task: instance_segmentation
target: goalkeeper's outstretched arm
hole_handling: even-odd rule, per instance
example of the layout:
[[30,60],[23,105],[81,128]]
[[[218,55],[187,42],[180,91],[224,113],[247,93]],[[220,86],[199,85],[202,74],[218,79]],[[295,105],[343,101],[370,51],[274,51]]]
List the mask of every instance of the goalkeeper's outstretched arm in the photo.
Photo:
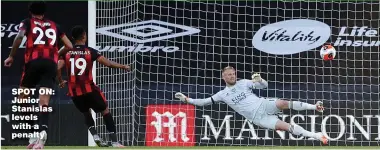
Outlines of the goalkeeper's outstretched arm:
[[216,102],[220,101],[220,100],[217,95],[212,96],[208,98],[202,99],[196,99],[190,98],[181,93],[176,93],[175,96],[177,98],[184,102],[192,104],[198,106],[202,106],[214,104]]
[[249,86],[252,88],[257,89],[263,89],[268,87],[268,82],[264,79],[261,78],[260,74],[255,73],[255,74],[252,75],[252,82],[249,82]]

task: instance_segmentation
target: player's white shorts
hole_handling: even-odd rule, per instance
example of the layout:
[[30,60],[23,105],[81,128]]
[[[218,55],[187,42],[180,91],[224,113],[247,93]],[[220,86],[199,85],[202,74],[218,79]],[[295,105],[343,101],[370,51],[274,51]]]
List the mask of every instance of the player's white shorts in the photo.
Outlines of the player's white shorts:
[[259,126],[263,128],[270,129],[274,130],[277,122],[279,120],[277,114],[282,111],[281,110],[277,108],[276,103],[277,100],[280,100],[277,98],[264,98],[264,100],[262,104],[258,109],[255,116],[252,121],[252,123]]

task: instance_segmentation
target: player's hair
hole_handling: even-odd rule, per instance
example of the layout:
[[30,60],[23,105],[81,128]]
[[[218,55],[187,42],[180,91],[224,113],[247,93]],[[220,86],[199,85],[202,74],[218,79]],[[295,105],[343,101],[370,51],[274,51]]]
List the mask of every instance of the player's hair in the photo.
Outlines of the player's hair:
[[31,14],[36,15],[44,15],[46,11],[46,3],[43,1],[34,1],[36,2],[31,2],[29,5],[29,10]]
[[78,25],[76,26],[74,26],[71,31],[72,38],[75,40],[79,40],[82,39],[85,32],[85,30],[82,26]]
[[231,66],[227,66],[222,69],[222,73],[225,73],[223,72],[229,69],[235,70],[235,68]]

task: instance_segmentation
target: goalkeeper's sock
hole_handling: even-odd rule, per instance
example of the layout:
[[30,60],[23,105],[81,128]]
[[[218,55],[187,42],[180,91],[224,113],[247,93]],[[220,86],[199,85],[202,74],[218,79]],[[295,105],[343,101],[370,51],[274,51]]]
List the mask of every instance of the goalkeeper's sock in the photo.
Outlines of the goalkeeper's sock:
[[289,130],[289,132],[295,135],[299,136],[303,136],[315,138],[316,137],[316,133],[311,132],[306,130],[300,126],[295,124],[294,125],[290,125]]
[[93,118],[90,112],[84,112],[83,114],[85,118],[85,122],[88,128],[88,129],[93,136],[98,134],[97,133],[97,132],[95,128],[95,123]]
[[[49,112],[40,112],[39,122],[40,124],[40,131],[46,131],[47,133],[48,126],[49,116]],[[48,110],[47,105],[42,105],[42,108],[46,108],[46,110]]]
[[297,110],[297,111],[304,110],[316,110],[316,105],[302,102],[296,101],[289,101],[289,105],[288,103],[290,109]]
[[112,116],[111,113],[106,113],[108,114],[104,114],[103,117],[104,121],[106,125],[107,130],[111,133],[110,134],[111,141],[116,142],[117,142],[116,129],[116,127]]

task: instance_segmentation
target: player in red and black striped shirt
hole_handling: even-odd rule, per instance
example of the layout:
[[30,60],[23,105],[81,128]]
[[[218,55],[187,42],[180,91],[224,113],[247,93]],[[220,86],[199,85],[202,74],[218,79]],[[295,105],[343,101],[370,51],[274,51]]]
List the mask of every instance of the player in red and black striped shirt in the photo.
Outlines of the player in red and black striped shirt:
[[[67,50],[73,47],[70,41],[55,22],[45,18],[44,17],[46,6],[45,2],[32,2],[29,6],[29,10],[32,18],[24,19],[20,24],[18,34],[13,42],[12,49],[9,56],[4,63],[6,67],[10,67],[12,65],[15,54],[21,43],[25,35],[27,39],[26,44],[25,56],[24,54],[25,62],[21,81],[20,88],[36,88],[37,84],[42,89],[51,89],[55,84],[56,71],[58,58],[58,42],[61,38]],[[40,139],[34,138],[30,138],[30,143],[27,148],[42,148],[47,139],[47,133],[46,135],[49,114],[46,112],[40,112],[39,122],[41,131],[40,135]],[[44,108],[48,107],[50,95],[39,95],[39,105]],[[18,98],[27,98],[29,95],[21,94]],[[26,123],[33,125],[33,121]]]
[[75,42],[74,48],[72,50],[62,54],[59,58],[58,67],[58,72],[57,76],[60,83],[60,88],[66,82],[62,80],[60,72],[63,67],[65,66],[68,76],[68,95],[72,98],[73,102],[78,109],[83,113],[89,130],[93,136],[96,143],[100,146],[106,146],[97,134],[94,126],[95,124],[90,111],[90,108],[94,110],[97,113],[101,112],[103,116],[107,129],[110,133],[111,138],[113,147],[124,147],[117,140],[115,123],[114,122],[111,114],[109,111],[104,95],[100,89],[94,84],[92,74],[93,62],[98,61],[99,63],[112,68],[119,68],[124,69],[130,71],[130,65],[122,65],[115,62],[110,61],[98,52],[92,48],[85,45],[87,37],[84,28],[80,26],[77,26],[72,29],[72,35]]

